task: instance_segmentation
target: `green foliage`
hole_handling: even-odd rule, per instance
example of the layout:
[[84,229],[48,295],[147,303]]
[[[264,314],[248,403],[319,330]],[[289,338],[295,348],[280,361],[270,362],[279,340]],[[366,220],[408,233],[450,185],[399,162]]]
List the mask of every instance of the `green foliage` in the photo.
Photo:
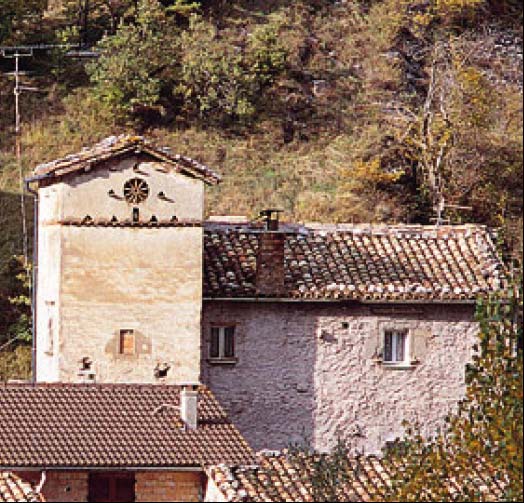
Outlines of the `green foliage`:
[[166,7],[166,11],[170,13],[174,13],[181,16],[188,17],[192,14],[199,10],[201,6],[201,2],[192,0],[175,0],[169,3],[171,4]]
[[[342,438],[338,438],[335,446],[329,454],[320,454],[301,446],[294,446],[289,449],[288,455],[288,461],[295,469],[305,487],[311,488],[311,494],[314,502],[342,502],[347,500],[354,469],[351,465],[350,447]],[[278,475],[271,472],[267,473],[271,478]],[[280,501],[279,497],[274,501]]]
[[162,93],[169,92],[173,85],[174,67],[177,61],[176,38],[178,31],[172,19],[168,17],[158,0],[140,0],[135,17],[129,21],[122,21],[115,35],[102,38],[98,45],[101,55],[99,59],[89,65],[87,69],[94,87],[94,94],[114,112],[122,118],[143,107],[152,107],[159,106]]
[[4,291],[0,296],[0,302],[2,306],[0,313],[0,346],[12,339],[24,342],[30,342],[32,337],[31,332],[31,302],[30,293],[31,271],[30,265],[25,266],[23,257],[15,256],[7,265],[3,273],[5,285]]
[[183,97],[186,109],[195,110],[203,117],[222,120],[242,121],[252,117],[258,110],[265,90],[272,85],[285,68],[287,53],[278,39],[278,26],[274,24],[263,25],[247,35],[234,46],[227,40],[220,38],[214,26],[201,18],[192,17],[190,29],[182,35],[181,43],[182,51],[180,79],[177,90]]

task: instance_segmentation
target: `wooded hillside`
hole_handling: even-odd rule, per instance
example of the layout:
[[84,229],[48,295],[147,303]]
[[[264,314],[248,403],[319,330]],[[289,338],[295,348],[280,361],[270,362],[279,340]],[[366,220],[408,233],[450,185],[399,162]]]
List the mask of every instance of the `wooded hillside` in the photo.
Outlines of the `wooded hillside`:
[[[22,168],[26,174],[37,164],[77,150],[108,135],[134,131],[217,168],[225,182],[207,193],[207,213],[256,215],[267,206],[283,208],[286,220],[337,222],[435,222],[436,218],[453,223],[477,222],[500,228],[508,249],[517,258],[522,252],[522,5],[518,0],[199,0],[0,0],[0,46],[72,43],[98,52],[98,58],[72,58],[67,49],[39,50],[21,61],[24,85],[40,89],[22,92]],[[13,255],[22,251],[19,175],[14,151],[13,98],[13,59],[0,58],[0,264],[4,306],[13,306],[5,299],[22,286],[13,282]],[[0,319],[0,346],[13,319],[12,308],[4,307]]]

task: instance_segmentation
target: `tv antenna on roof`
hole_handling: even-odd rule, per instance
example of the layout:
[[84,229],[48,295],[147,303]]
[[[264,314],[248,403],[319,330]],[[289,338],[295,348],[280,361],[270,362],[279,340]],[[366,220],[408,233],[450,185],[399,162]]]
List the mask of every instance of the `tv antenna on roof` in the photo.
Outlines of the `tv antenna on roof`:
[[29,72],[20,71],[20,59],[33,57],[36,50],[67,49],[66,57],[89,58],[99,56],[95,51],[83,50],[79,44],[39,44],[35,45],[11,46],[0,46],[0,52],[2,57],[6,59],[14,59],[14,71],[6,75],[13,75],[15,80],[13,90],[15,106],[14,121],[15,143],[15,151],[18,169],[21,203],[21,210],[23,241],[23,245],[24,267],[27,273],[29,284],[31,284],[30,274],[28,268],[28,239],[24,185],[24,179],[21,158],[22,154],[21,150],[21,125],[20,96],[24,91],[33,92],[39,92],[43,91],[35,87],[26,86],[21,84],[21,76],[25,75]]

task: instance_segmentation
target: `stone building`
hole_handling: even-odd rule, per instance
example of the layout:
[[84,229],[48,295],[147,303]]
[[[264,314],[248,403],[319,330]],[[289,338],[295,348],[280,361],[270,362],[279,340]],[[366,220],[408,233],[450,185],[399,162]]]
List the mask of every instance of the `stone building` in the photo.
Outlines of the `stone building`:
[[402,420],[418,421],[426,432],[434,431],[464,392],[464,369],[478,330],[474,315],[476,297],[501,287],[504,274],[489,230],[481,226],[349,225],[311,225],[279,223],[278,212],[269,209],[256,221],[227,217],[204,218],[204,186],[218,184],[221,177],[203,164],[152,145],[141,137],[112,137],[75,155],[38,166],[27,183],[38,199],[35,275],[35,317],[34,379],[39,383],[139,385],[175,386],[203,382],[213,393],[253,448],[283,448],[290,442],[306,440],[321,450],[331,447],[339,434],[352,439],[355,449],[372,453],[402,433]]

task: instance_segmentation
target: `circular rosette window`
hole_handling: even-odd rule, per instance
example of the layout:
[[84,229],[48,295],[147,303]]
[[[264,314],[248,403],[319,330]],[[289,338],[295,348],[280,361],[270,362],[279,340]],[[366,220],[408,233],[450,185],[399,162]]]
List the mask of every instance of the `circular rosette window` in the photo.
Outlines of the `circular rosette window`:
[[145,180],[138,178],[134,178],[125,182],[124,187],[124,196],[127,202],[133,204],[137,204],[141,203],[147,199],[149,195],[149,187]]

